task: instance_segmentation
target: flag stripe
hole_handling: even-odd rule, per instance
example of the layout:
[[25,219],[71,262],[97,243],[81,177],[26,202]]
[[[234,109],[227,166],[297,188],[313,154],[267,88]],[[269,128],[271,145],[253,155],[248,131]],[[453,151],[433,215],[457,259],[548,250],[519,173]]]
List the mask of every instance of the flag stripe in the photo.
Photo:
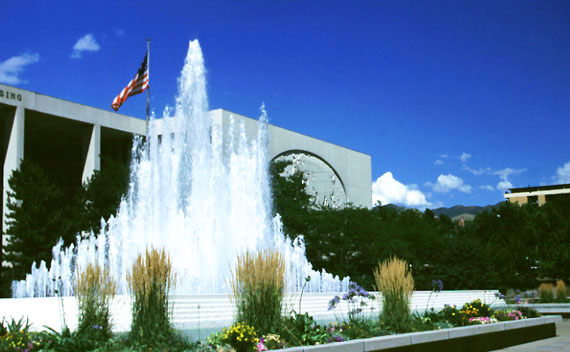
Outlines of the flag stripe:
[[123,90],[116,96],[112,102],[111,106],[113,110],[117,111],[127,99],[128,97],[139,94],[148,89],[149,85],[148,60],[148,51],[142,63],[137,72],[135,76]]

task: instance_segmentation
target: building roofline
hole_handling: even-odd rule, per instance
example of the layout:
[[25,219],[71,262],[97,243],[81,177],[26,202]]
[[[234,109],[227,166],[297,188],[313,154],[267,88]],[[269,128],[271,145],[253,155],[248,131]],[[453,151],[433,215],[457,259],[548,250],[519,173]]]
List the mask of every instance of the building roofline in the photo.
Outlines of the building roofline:
[[[302,135],[309,138],[317,140],[321,142],[336,146],[337,147],[349,150],[353,152],[365,155],[371,158],[371,155],[354,149],[331,142],[318,138],[311,136],[295,131],[282,127],[276,125],[270,122],[269,125],[279,129],[294,133],[298,135]],[[219,110],[233,115],[247,118],[255,120],[257,119],[251,117],[234,112],[224,108],[216,108],[209,111],[212,112]]]
[[537,186],[533,187],[513,188],[509,189],[510,193],[506,192],[504,193],[507,194],[511,194],[524,193],[542,191],[558,190],[565,189],[570,189],[570,184],[561,184],[557,185]]

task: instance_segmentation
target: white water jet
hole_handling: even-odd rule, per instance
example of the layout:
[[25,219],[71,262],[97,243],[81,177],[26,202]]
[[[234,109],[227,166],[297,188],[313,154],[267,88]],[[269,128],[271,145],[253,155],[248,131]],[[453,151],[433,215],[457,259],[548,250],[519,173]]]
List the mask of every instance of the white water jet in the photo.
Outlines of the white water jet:
[[116,216],[103,223],[101,234],[81,234],[74,245],[63,248],[61,241],[53,248],[53,258],[48,270],[44,262],[33,266],[26,279],[12,284],[13,297],[36,297],[73,294],[73,279],[76,268],[82,269],[89,263],[97,263],[108,268],[117,283],[120,295],[128,292],[126,277],[137,255],[150,246],[168,249],[178,278],[175,294],[226,293],[231,268],[238,254],[250,249],[275,248],[284,254],[287,265],[287,283],[289,291],[300,291],[307,276],[311,276],[306,292],[346,291],[349,278],[341,280],[327,273],[314,271],[305,256],[305,248],[302,239],[292,241],[283,234],[280,217],[271,218],[267,150],[267,117],[263,108],[259,119],[257,139],[248,142],[243,124],[232,120],[229,133],[224,134],[221,127],[213,122],[208,112],[205,71],[202,54],[198,41],[191,42],[179,80],[179,89],[173,116],[168,110],[162,120],[151,120],[147,142],[135,137],[133,145],[130,181],[128,194],[121,202]]

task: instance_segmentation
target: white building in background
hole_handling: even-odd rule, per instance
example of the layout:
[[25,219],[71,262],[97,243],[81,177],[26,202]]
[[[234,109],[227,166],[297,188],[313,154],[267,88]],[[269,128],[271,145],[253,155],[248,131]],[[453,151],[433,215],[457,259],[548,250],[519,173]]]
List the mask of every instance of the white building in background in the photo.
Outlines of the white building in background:
[[[129,161],[133,135],[144,135],[146,126],[144,120],[48,96],[6,85],[0,84],[0,126],[2,173],[2,234],[6,229],[5,219],[7,199],[8,180],[13,170],[18,168],[22,159],[31,159],[64,184],[79,184],[89,179],[95,170],[101,170],[101,157],[109,156],[116,160]],[[348,204],[371,208],[371,156],[269,124],[269,159],[291,159],[293,167],[307,173],[307,191],[314,196],[318,203],[338,207]],[[253,138],[257,131],[257,120],[221,109],[211,111],[213,120],[227,130],[231,115],[243,121],[248,137]],[[2,244],[6,243],[3,236]]]

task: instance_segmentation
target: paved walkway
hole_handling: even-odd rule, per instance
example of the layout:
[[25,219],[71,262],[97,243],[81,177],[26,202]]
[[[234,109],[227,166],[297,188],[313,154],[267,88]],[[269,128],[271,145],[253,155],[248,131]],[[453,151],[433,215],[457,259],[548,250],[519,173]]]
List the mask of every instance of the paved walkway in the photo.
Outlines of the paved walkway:
[[497,350],[495,351],[522,352],[558,351],[566,351],[570,352],[570,322],[567,318],[556,324],[556,329],[557,336],[551,338],[540,340],[503,349]]

